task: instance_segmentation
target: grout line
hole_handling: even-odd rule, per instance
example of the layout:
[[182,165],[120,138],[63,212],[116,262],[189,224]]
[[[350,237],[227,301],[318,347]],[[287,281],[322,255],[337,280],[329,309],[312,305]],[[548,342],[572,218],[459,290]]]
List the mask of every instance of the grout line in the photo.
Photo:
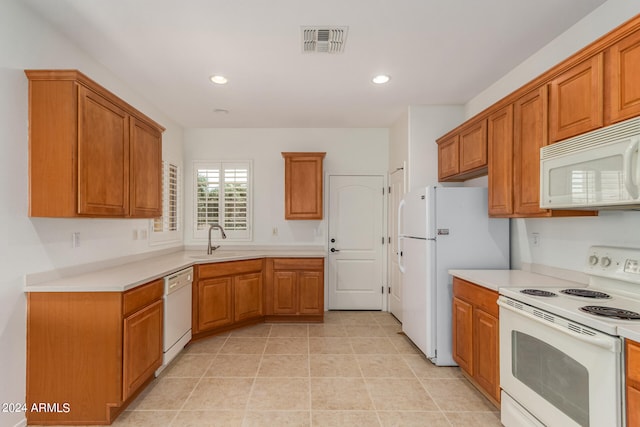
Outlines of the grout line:
[[249,406],[258,377],[260,370],[262,366],[262,362],[269,342],[269,338],[273,329],[273,325],[269,324],[269,332],[266,337],[265,344],[259,361],[258,366],[255,372],[245,407],[242,422],[242,426],[246,425],[247,421],[247,415],[249,411]]

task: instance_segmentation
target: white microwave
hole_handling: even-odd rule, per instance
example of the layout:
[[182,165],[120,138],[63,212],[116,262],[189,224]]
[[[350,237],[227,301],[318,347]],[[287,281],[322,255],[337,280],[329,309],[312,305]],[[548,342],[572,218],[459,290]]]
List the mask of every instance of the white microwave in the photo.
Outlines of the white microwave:
[[640,163],[638,157],[640,138],[640,117],[638,117],[543,147],[540,152],[540,207],[549,209],[640,209]]

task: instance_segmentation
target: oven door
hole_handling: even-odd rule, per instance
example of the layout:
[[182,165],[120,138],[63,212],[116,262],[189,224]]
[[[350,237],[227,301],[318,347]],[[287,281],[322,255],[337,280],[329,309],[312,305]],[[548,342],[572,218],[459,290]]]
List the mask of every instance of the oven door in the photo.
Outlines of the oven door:
[[622,425],[621,378],[621,340],[529,306],[501,296],[498,301],[500,308],[500,368],[501,388],[540,422],[549,427],[562,426],[618,427]]

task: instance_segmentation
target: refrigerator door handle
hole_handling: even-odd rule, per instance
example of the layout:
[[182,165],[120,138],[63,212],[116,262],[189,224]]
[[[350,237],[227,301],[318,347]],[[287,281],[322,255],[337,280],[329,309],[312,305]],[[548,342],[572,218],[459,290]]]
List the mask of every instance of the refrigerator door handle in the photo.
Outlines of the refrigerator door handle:
[[398,266],[401,273],[406,273],[402,262],[401,238],[402,224],[402,216],[404,209],[405,203],[404,199],[399,202],[397,213],[397,243],[398,249],[397,253],[398,261]]

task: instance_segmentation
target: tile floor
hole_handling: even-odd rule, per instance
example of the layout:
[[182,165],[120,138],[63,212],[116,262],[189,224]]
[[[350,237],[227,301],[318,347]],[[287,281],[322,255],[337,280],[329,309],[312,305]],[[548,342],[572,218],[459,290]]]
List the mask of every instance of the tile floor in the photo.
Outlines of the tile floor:
[[145,426],[275,426],[500,426],[499,412],[461,376],[458,368],[436,367],[426,360],[400,332],[400,324],[390,314],[382,312],[326,312],[325,324],[261,324],[237,330],[193,343],[135,400],[113,425],[118,427]]

